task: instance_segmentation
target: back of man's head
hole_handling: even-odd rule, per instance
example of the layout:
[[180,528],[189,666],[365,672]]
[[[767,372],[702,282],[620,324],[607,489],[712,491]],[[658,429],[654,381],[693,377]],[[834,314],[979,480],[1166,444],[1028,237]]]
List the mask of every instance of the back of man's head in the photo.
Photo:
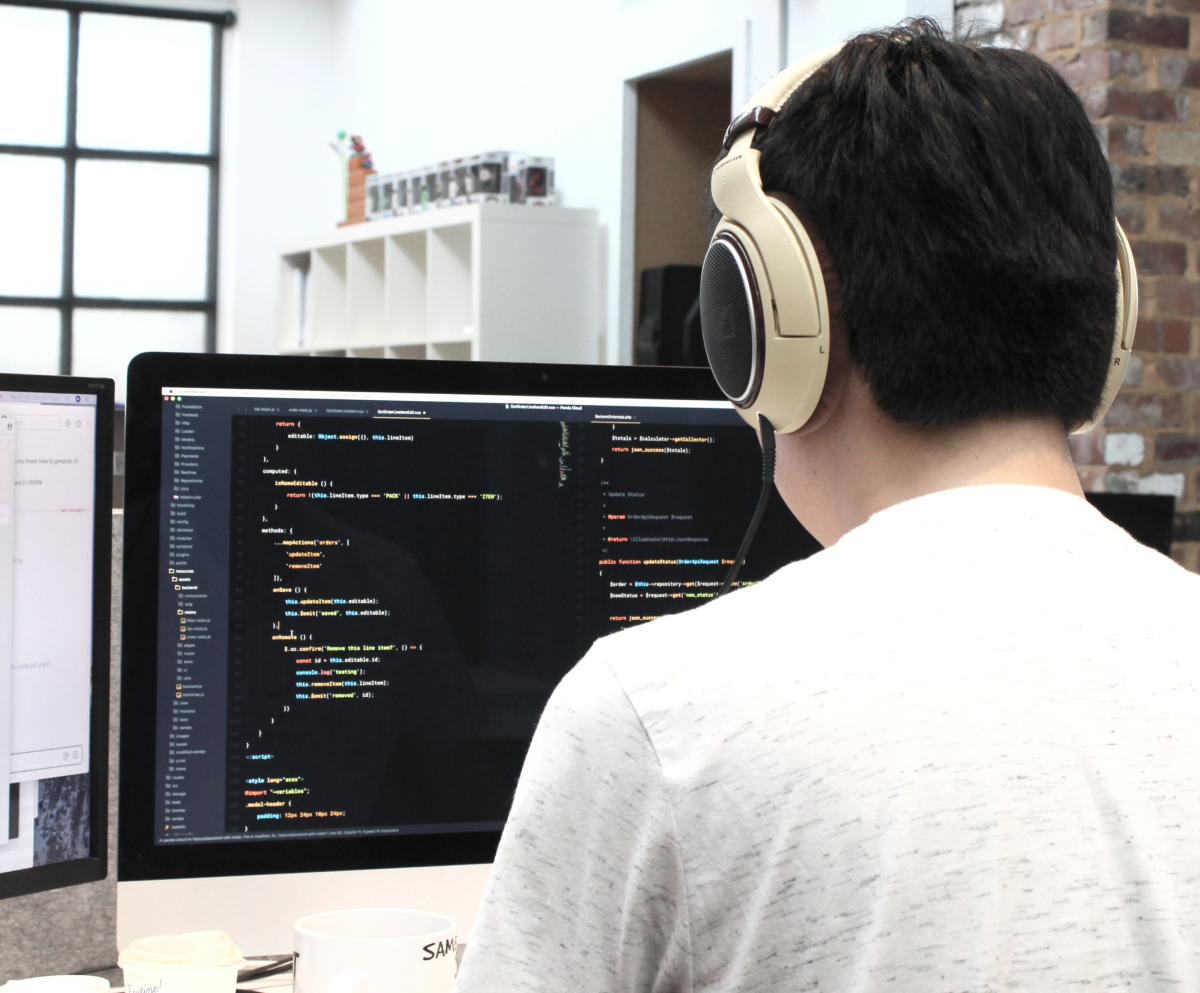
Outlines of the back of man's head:
[[1088,420],[1100,401],[1112,345],[1116,312],[1116,245],[1110,172],[1079,98],[1047,63],[1019,50],[970,47],[947,40],[933,21],[917,20],[900,27],[856,37],[792,95],[761,141],[763,189],[790,194],[826,244],[839,280],[851,352],[878,406],[895,421],[922,427],[949,426],[992,416],[1055,416],[1068,428]]

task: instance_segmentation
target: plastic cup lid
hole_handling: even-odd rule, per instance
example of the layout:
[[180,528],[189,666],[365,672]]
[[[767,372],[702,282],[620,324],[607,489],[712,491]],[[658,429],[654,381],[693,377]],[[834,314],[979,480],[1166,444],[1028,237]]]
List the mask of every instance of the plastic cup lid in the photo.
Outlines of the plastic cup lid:
[[240,950],[235,947],[230,935],[217,931],[202,931],[176,935],[167,935],[138,939],[121,953],[120,962],[121,966],[140,967],[221,967],[238,963],[242,958]]

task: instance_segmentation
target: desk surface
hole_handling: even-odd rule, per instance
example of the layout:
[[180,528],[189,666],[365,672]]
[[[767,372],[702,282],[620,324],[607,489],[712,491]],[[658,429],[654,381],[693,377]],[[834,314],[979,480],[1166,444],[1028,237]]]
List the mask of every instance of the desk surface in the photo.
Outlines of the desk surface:
[[[242,990],[249,990],[255,993],[292,993],[292,974],[289,967],[286,971],[255,980],[239,981],[237,989]],[[124,993],[122,969],[114,966],[108,969],[90,971],[85,974],[99,976],[109,980],[111,993]],[[273,960],[269,959],[251,958],[246,960],[245,969],[269,965]]]

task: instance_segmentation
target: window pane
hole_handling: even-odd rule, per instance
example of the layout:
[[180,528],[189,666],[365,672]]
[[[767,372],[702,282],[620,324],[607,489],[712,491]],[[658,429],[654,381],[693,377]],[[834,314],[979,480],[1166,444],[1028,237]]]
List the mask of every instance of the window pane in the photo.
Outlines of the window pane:
[[68,14],[64,11],[0,6],[0,113],[0,143],[38,145],[63,145],[65,140],[68,28]]
[[204,166],[119,161],[79,160],[76,173],[75,286],[76,295],[138,299],[204,299],[206,286],[209,169]]
[[210,92],[212,27],[205,22],[87,13],[81,15],[78,77],[77,142],[83,147],[200,153],[209,152]]
[[0,294],[28,296],[58,296],[61,290],[64,163],[60,159],[13,155],[0,155]]
[[145,351],[172,351],[195,352],[205,350],[205,315],[201,313],[178,312],[78,309],[74,312],[72,371],[74,375],[111,377],[116,381],[116,401],[124,403],[126,394],[126,376],[128,363],[135,355]]
[[0,306],[0,373],[59,374],[59,364],[61,325],[60,313],[57,309]]

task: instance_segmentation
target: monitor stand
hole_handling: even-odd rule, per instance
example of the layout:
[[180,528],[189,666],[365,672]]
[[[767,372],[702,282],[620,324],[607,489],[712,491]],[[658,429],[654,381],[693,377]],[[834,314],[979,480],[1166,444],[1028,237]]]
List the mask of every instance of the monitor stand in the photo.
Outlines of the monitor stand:
[[284,955],[293,949],[293,925],[300,917],[327,910],[372,907],[392,907],[433,911],[451,916],[459,925],[458,941],[467,943],[490,871],[490,865],[466,865],[118,882],[117,903],[117,945],[122,950],[138,937],[213,929],[228,932],[246,957]]

